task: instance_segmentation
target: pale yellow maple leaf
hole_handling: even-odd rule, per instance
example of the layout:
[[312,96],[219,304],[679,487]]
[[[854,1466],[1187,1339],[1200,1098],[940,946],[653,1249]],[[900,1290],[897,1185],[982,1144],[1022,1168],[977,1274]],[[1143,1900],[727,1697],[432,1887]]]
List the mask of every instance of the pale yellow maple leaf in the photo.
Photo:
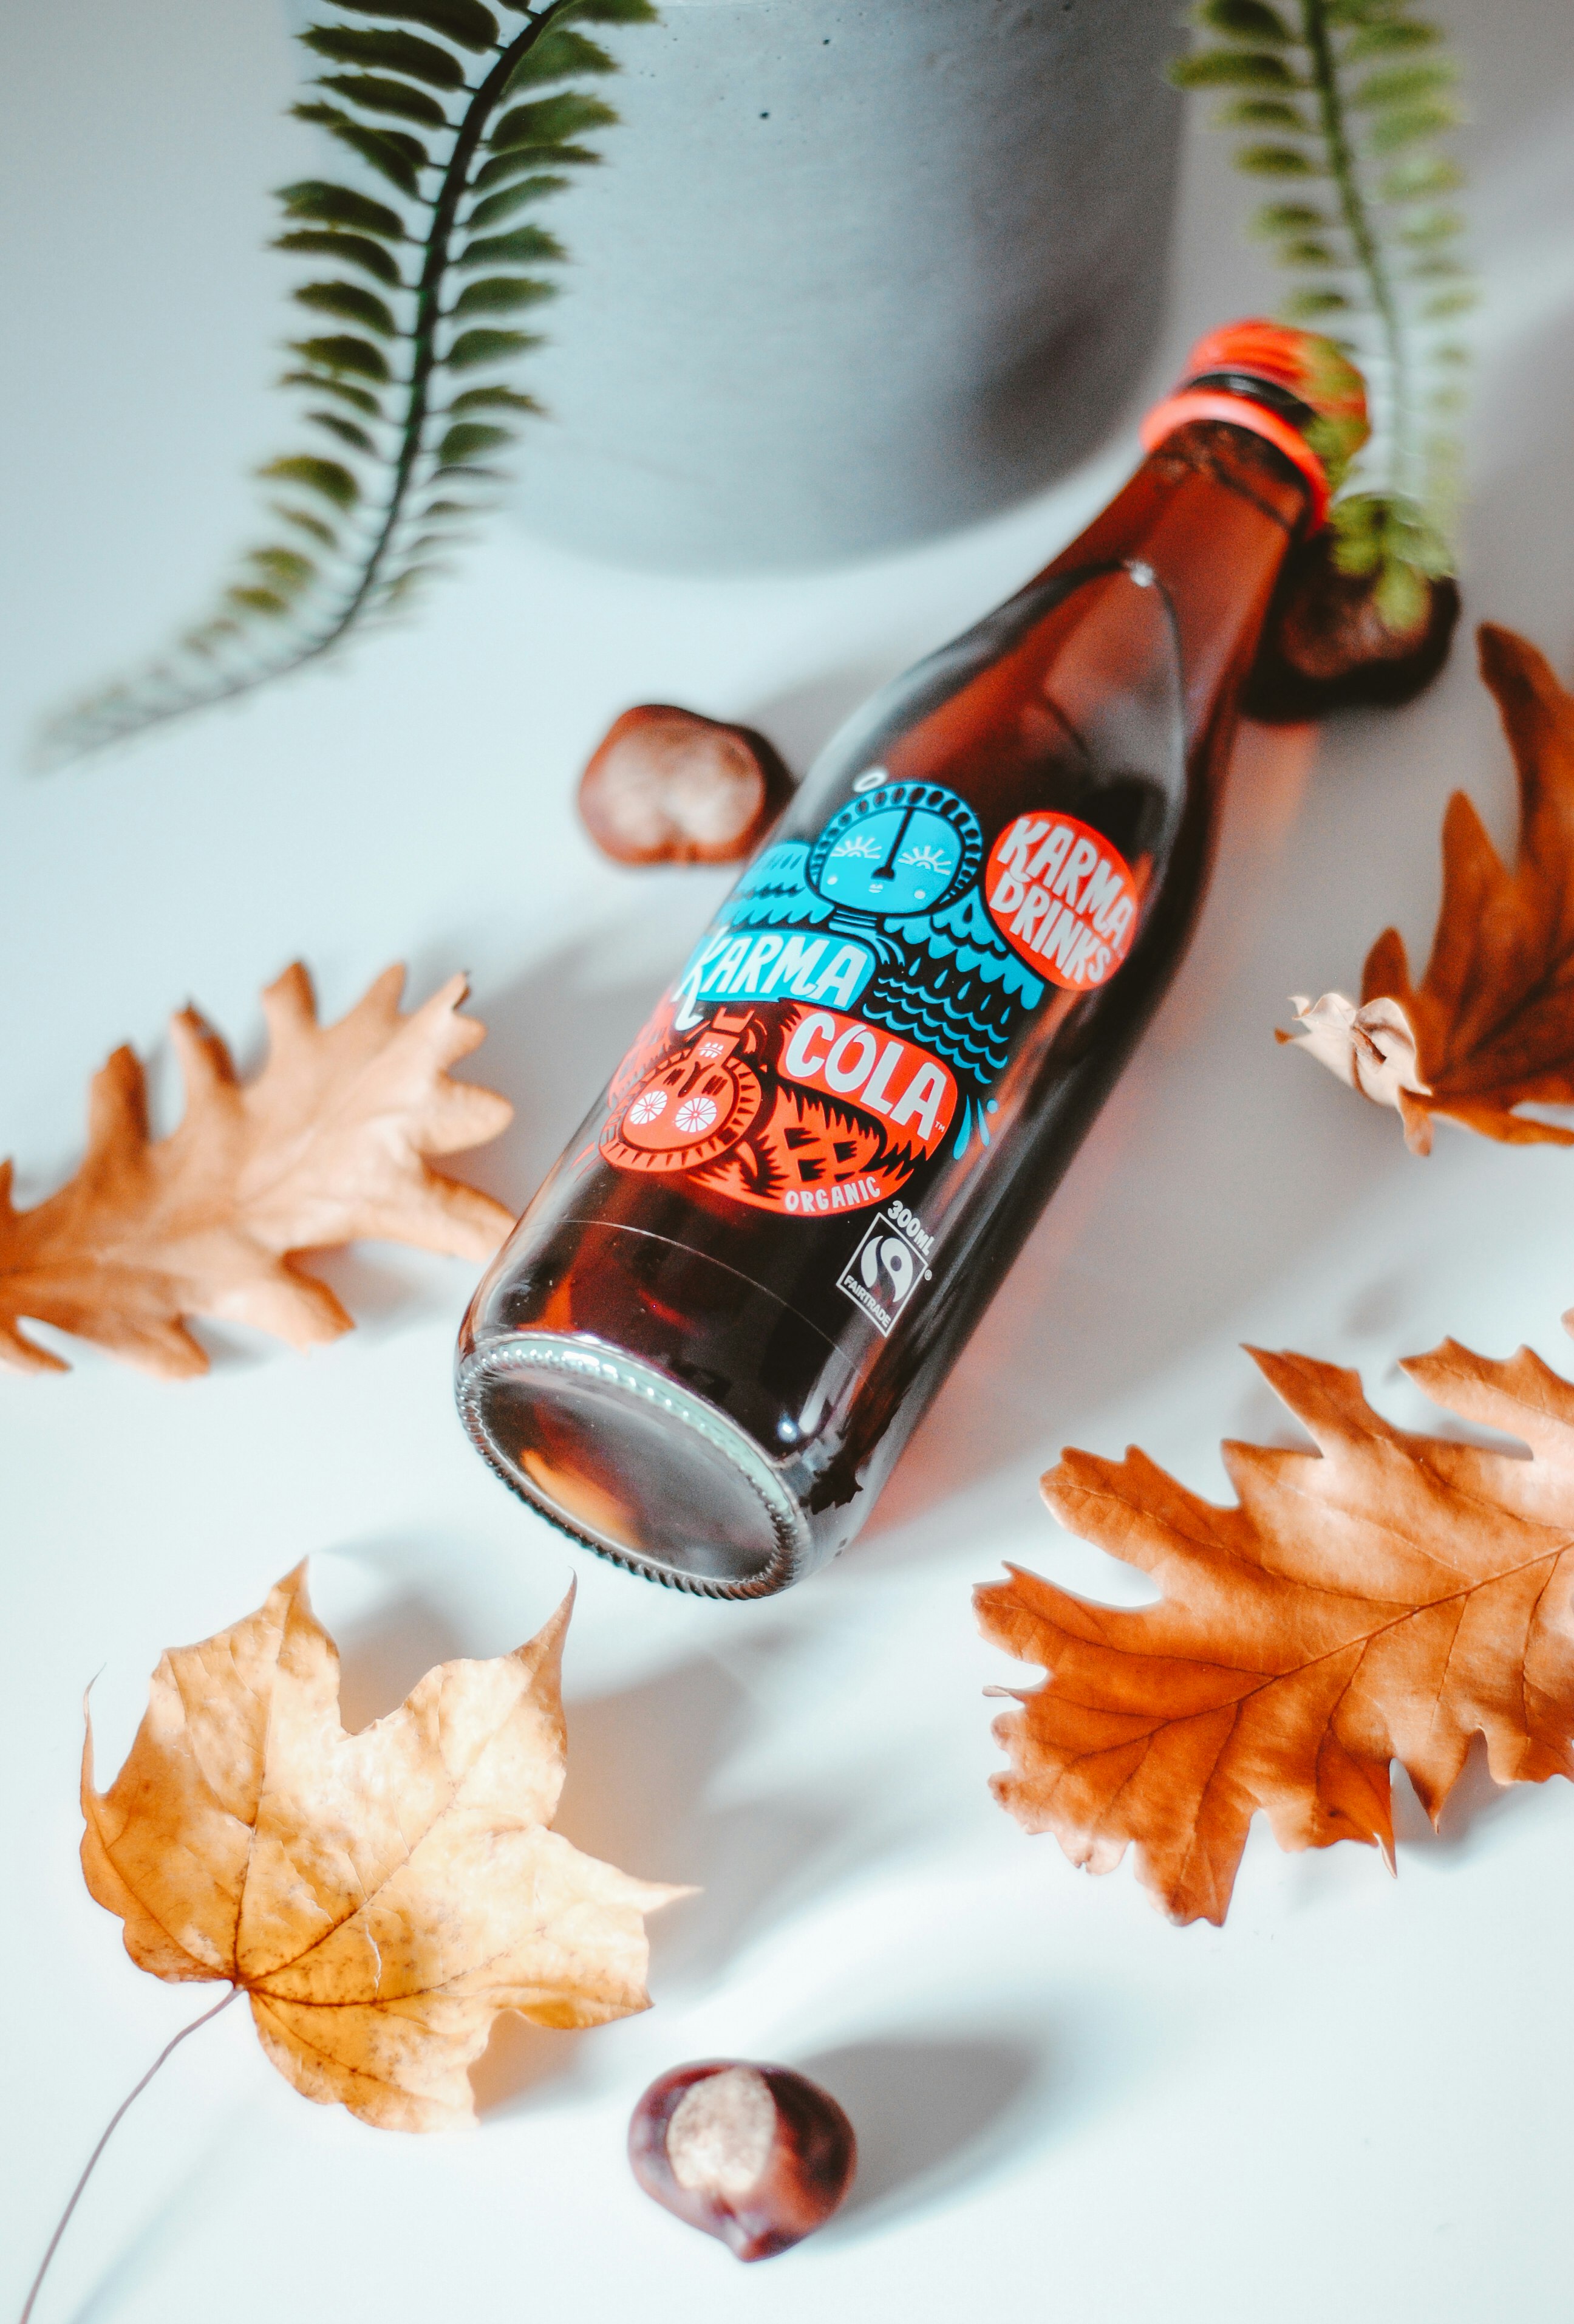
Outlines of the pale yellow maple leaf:
[[593,2026],[648,2007],[646,1914],[687,1891],[640,1881],[580,1852],[549,1828],[564,1778],[566,1746],[559,1666],[573,1592],[535,1638],[506,1656],[450,1662],[428,1671],[397,1711],[354,1736],[339,1723],[337,1652],[311,1611],[300,1567],[278,1584],[257,1612],[200,1645],[165,1653],[152,1680],[149,1707],[120,1774],[103,1794],[94,1788],[90,1727],[82,1760],[83,1868],[91,1895],[124,1922],[125,1948],[138,1966],[169,1981],[227,1981],[244,1990],[266,2054],[299,2092],[383,2127],[426,2131],[474,2121],[468,2070],[503,2010],[558,2028]]

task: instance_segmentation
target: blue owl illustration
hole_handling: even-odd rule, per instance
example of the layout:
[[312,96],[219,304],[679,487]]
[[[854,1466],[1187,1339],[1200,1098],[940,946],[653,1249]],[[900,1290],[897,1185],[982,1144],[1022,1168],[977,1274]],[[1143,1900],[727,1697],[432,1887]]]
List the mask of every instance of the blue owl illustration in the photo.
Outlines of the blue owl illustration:
[[855,1002],[859,1016],[921,1044],[953,1067],[964,1102],[958,1123],[958,1151],[963,1151],[973,1130],[985,1137],[990,1090],[1007,1064],[1015,1030],[1043,1000],[1046,987],[1001,937],[986,908],[979,874],[985,854],[979,817],[964,799],[936,783],[888,781],[856,796],[831,819],[815,840],[787,839],[767,849],[722,909],[717,930],[763,927],[822,932],[867,947],[872,965]]

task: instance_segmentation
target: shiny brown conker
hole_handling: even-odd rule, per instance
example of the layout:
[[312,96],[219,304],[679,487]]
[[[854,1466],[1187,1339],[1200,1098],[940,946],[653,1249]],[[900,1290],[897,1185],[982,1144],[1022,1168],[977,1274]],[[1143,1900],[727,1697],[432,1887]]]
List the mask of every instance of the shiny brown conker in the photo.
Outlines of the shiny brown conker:
[[714,2060],[676,2067],[651,2084],[637,2105],[630,2124],[629,2153],[633,2174],[647,2193],[685,2222],[720,2239],[742,2261],[756,2261],[784,2252],[824,2224],[842,2202],[856,2168],[856,2136],[842,2108],[819,2086],[788,2068],[732,2060]]
[[752,729],[723,724],[674,706],[649,703],[627,711],[614,722],[585,766],[578,790],[579,813],[589,835],[604,853],[627,863],[683,862],[713,863],[740,861],[750,855],[793,793],[795,779],[768,740]]
[[1420,614],[1409,627],[1395,631],[1385,619],[1376,599],[1378,574],[1348,575],[1334,564],[1332,535],[1325,529],[1292,549],[1266,621],[1261,645],[1243,693],[1242,706],[1250,716],[1268,724],[1297,723],[1347,707],[1403,706],[1422,691],[1441,671],[1448,657],[1461,604],[1458,585],[1448,576],[1425,580]]

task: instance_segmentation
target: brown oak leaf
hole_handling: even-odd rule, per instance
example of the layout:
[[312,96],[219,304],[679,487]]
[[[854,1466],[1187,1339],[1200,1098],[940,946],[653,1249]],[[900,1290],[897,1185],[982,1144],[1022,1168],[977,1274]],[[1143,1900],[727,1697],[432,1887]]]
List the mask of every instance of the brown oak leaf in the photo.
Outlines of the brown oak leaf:
[[1574,1143],[1574,1131],[1519,1113],[1521,1104],[1574,1104],[1574,703],[1537,649],[1510,630],[1484,623],[1477,632],[1481,673],[1497,703],[1519,776],[1520,832],[1514,868],[1506,871],[1468,797],[1454,793],[1443,822],[1444,887],[1431,955],[1420,987],[1412,984],[1404,939],[1391,927],[1377,938],[1366,961],[1360,1009],[1338,993],[1294,1002],[1305,1032],[1291,1037],[1364,1093],[1400,1110],[1412,1151],[1430,1151],[1432,1120],[1441,1115],[1500,1141]]
[[338,1023],[319,1026],[309,976],[297,963],[262,994],[271,1052],[258,1077],[243,1085],[224,1043],[190,1008],[173,1018],[170,1033],[187,1090],[185,1118],[169,1139],[149,1139],[143,1067],[128,1047],[115,1050],[91,1084],[87,1154],[73,1179],[34,1208],[18,1213],[10,1203],[11,1164],[0,1164],[0,1361],[25,1370],[66,1370],[59,1358],[19,1330],[23,1317],[51,1323],[167,1379],[202,1373],[209,1360],[181,1318],[196,1315],[251,1324],[303,1349],[353,1329],[353,1320],[327,1285],[300,1268],[292,1254],[364,1237],[400,1241],[479,1261],[489,1257],[512,1222],[502,1204],[430,1167],[425,1157],[465,1149],[498,1135],[512,1114],[501,1094],[450,1078],[447,1069],[484,1038],[484,1027],[458,1012],[468,987],[457,975],[410,1016],[400,1013],[404,970],[391,966]]
[[83,1872],[95,1899],[123,1920],[125,1947],[138,1966],[169,1981],[225,1980],[244,1990],[266,2054],[299,2092],[383,2127],[429,2131],[474,2120],[467,2068],[483,2052],[496,2015],[509,2009],[553,2027],[592,2027],[647,2007],[645,1914],[686,1891],[641,1882],[581,1853],[549,1828],[565,1775],[566,1744],[558,1673],[573,1592],[536,1637],[510,1655],[444,1664],[427,1673],[400,1709],[352,1737],[339,1724],[337,1652],[310,1611],[301,1567],[279,1582],[259,1611],[200,1645],[165,1653],[152,1680],[149,1707],[119,1776],[103,1794],[94,1788],[90,1726],[82,1760]]
[[1275,1391],[1316,1441],[1316,1452],[1226,1443],[1222,1455],[1239,1505],[1221,1508],[1193,1494],[1134,1449],[1119,1463],[1071,1450],[1042,1482],[1045,1499],[1070,1531],[1152,1574],[1164,1592],[1158,1603],[1130,1610],[1089,1603],[1021,1569],[976,1596],[984,1635],[1049,1674],[995,1729],[1013,1769],[993,1779],[997,1796],[1029,1831],[1053,1831],[1073,1863],[1107,1872],[1135,1842],[1139,1876],[1174,1920],[1223,1922],[1251,1816],[1260,1809],[1289,1850],[1356,1839],[1393,1856],[1389,1763],[1400,1759],[1434,1823],[1478,1731],[1498,1784],[1574,1775],[1574,1388],[1528,1351],[1495,1362],[1450,1342],[1403,1367],[1435,1404],[1530,1446],[1531,1459],[1395,1428],[1368,1407],[1357,1374],[1298,1355],[1251,1352]]

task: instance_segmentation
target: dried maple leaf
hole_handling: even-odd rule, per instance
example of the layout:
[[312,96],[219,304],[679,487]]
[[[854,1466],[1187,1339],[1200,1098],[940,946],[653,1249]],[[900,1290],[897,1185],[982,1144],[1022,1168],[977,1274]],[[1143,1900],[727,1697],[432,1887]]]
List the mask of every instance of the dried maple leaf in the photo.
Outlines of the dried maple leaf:
[[535,1639],[508,1656],[447,1663],[428,1672],[398,1711],[352,1737],[339,1724],[337,1653],[309,1609],[301,1567],[280,1582],[259,1611],[199,1646],[165,1653],[152,1680],[149,1707],[119,1776],[104,1794],[94,1790],[90,1726],[82,1761],[83,1869],[93,1897],[124,1921],[125,1947],[137,1965],[167,1980],[226,1980],[244,1990],[267,2055],[302,2094],[383,2127],[426,2131],[474,2119],[467,2068],[484,2048],[495,2015],[509,2009],[556,2028],[593,2026],[647,2007],[645,1914],[686,1891],[643,1883],[581,1853],[551,1830],[566,1756],[558,1670],[573,1593]]
[[1501,1141],[1574,1143],[1574,1132],[1518,1113],[1526,1102],[1574,1104],[1574,704],[1539,650],[1510,630],[1482,624],[1477,635],[1481,673],[1496,699],[1517,769],[1521,831],[1514,871],[1506,871],[1468,796],[1453,795],[1443,825],[1444,890],[1431,955],[1421,986],[1412,985],[1404,944],[1393,927],[1379,936],[1367,958],[1360,1010],[1338,993],[1295,1004],[1307,1032],[1294,1038],[1365,1094],[1400,1109],[1412,1150],[1426,1153],[1438,1115]]
[[1368,1407],[1357,1374],[1299,1356],[1252,1353],[1275,1392],[1314,1437],[1317,1452],[1227,1443],[1222,1453],[1239,1506],[1221,1508],[1192,1494],[1136,1450],[1118,1463],[1072,1450],[1044,1480],[1045,1498],[1071,1531],[1153,1574],[1164,1594],[1155,1605],[1124,1610],[1084,1601],[1022,1570],[977,1593],[985,1636],[1049,1674],[995,1729],[1015,1770],[993,1779],[997,1796],[1030,1831],[1053,1831],[1072,1862],[1106,1872],[1136,1843],[1139,1875],[1173,1919],[1223,1921],[1252,1813],[1265,1812],[1282,1848],[1304,1849],[1353,1838],[1393,1854],[1389,1765],[1398,1757],[1435,1822],[1478,1731],[1499,1784],[1574,1774],[1574,1389],[1526,1350],[1499,1363],[1448,1342],[1403,1367],[1436,1404],[1529,1444],[1532,1459],[1395,1429]]
[[92,1082],[87,1154],[73,1180],[32,1209],[19,1213],[10,1204],[11,1165],[0,1163],[0,1362],[33,1371],[67,1367],[18,1328],[22,1317],[52,1323],[168,1379],[201,1373],[208,1358],[180,1319],[193,1314],[251,1324],[301,1347],[331,1340],[354,1323],[327,1286],[296,1265],[290,1254],[369,1236],[483,1260],[512,1223],[510,1213],[485,1194],[431,1169],[424,1157],[465,1149],[498,1135],[512,1112],[500,1094],[449,1078],[447,1068],[479,1045],[485,1028],[458,1012],[468,987],[458,975],[408,1017],[399,1011],[404,970],[391,966],[337,1024],[318,1026],[310,980],[298,963],[262,994],[271,1055],[256,1080],[242,1085],[223,1041],[189,1008],[171,1020],[187,1094],[186,1114],[173,1135],[155,1144],[148,1135],[143,1069],[130,1048],[117,1049]]

